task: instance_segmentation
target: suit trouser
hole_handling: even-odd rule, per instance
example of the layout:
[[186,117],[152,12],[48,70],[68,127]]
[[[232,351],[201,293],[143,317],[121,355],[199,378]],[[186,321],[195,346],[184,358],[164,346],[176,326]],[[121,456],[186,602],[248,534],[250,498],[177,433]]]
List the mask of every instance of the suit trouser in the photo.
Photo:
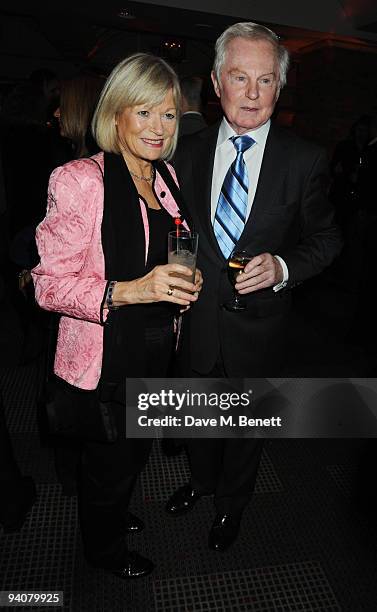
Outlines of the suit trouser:
[[[118,432],[118,440],[113,443],[104,443],[84,441],[82,454],[80,504],[80,519],[85,555],[92,564],[102,567],[115,569],[122,566],[127,549],[127,544],[124,532],[125,517],[137,476],[146,464],[152,444],[153,439],[139,439],[125,438],[125,405],[113,402],[111,407]],[[173,343],[173,332],[172,327],[147,330],[146,340],[147,346],[146,376],[165,377],[170,360]]]
[[229,513],[239,516],[251,498],[254,488],[263,445],[263,440],[243,439],[193,439],[187,442],[192,476],[191,481],[192,487],[201,494],[214,494],[214,501],[217,512],[222,513]]
[[[191,470],[191,483],[194,489],[203,495],[214,494],[214,503],[218,513],[230,513],[236,516],[240,516],[251,498],[253,493],[263,446],[263,440],[232,438],[187,439],[187,444]],[[213,370],[204,376],[207,378],[225,378],[226,374],[223,362],[220,356]],[[193,372],[192,376],[200,377],[204,375]]]

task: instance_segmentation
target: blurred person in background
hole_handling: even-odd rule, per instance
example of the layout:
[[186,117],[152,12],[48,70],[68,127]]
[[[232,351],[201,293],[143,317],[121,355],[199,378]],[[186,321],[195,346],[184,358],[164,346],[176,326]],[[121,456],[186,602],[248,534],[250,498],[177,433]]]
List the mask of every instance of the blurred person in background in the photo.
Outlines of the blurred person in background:
[[55,110],[54,115],[58,120],[60,128],[60,134],[69,140],[72,146],[73,158],[80,158],[90,156],[100,151],[91,133],[90,126],[100,93],[105,82],[105,79],[99,76],[88,74],[82,74],[75,77],[61,81],[60,88],[60,100],[58,108]]
[[363,114],[351,127],[347,138],[336,145],[330,166],[332,174],[332,183],[330,189],[330,198],[335,207],[337,221],[347,234],[350,229],[349,225],[355,223],[357,213],[364,207],[365,190],[363,188],[364,171],[366,160],[368,143],[371,139],[371,117]]
[[[3,161],[4,181],[8,207],[10,238],[14,237],[24,227],[34,227],[43,219],[49,175],[55,167],[71,159],[63,141],[53,128],[51,124],[53,112],[59,103],[59,91],[57,76],[48,70],[40,70],[33,72],[26,81],[15,86],[4,101],[1,116],[1,145]],[[27,152],[26,163],[20,165],[26,150]]]
[[[0,391],[0,524],[6,532],[16,531],[21,528],[36,498],[36,487],[32,478],[22,474],[14,455],[13,447],[9,433],[2,395]],[[9,299],[9,292],[0,267],[0,368],[10,368],[18,366],[22,358],[24,338],[19,319]],[[6,206],[5,192],[3,183],[2,162],[0,154],[0,261],[2,265],[8,244],[7,226],[5,222]]]
[[202,113],[202,94],[203,82],[200,77],[193,76],[191,77],[184,77],[180,79],[182,98],[181,113],[179,128],[179,137],[186,135],[195,133],[205,128],[207,125]]
[[28,79],[16,85],[5,98],[0,117],[1,151],[6,207],[4,222],[7,227],[8,246],[4,261],[3,274],[7,289],[7,297],[10,301],[21,322],[25,339],[22,360],[27,362],[35,358],[45,347],[47,338],[46,327],[46,317],[35,306],[29,271],[38,262],[38,255],[35,243],[35,228],[44,216],[49,175],[56,166],[70,159],[70,153],[59,133],[52,125],[52,113],[58,103],[59,90],[57,75],[45,68],[32,73]]

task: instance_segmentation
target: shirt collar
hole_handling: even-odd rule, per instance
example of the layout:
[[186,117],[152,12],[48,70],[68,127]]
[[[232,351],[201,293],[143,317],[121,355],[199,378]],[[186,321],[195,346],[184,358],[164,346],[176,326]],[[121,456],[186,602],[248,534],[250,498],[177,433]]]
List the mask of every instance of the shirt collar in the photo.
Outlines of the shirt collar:
[[[233,136],[238,136],[234,130],[224,116],[219,129],[217,144],[217,148],[221,146]],[[266,123],[256,129],[252,130],[246,133],[249,136],[258,144],[264,145],[266,141],[270,127],[271,122],[270,118]]]

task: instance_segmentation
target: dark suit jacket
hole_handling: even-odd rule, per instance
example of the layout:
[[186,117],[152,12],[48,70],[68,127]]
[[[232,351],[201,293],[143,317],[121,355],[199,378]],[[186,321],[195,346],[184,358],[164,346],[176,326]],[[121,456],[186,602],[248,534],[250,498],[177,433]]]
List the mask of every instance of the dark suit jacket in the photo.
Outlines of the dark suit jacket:
[[222,304],[232,297],[232,289],[227,276],[226,262],[217,244],[210,217],[210,205],[213,165],[219,125],[212,126],[192,137],[188,136],[180,143],[174,162],[180,186],[195,228],[199,235],[198,267],[203,271],[204,283],[199,299],[185,320],[182,348],[182,355],[190,359],[190,367],[201,373],[208,373],[213,367],[221,351],[227,374],[231,376],[279,376],[281,359],[289,348],[287,337],[287,317],[291,303],[291,288],[322,271],[340,251],[342,243],[339,232],[333,221],[333,212],[326,195],[328,181],[326,156],[319,147],[303,140],[289,131],[271,124],[267,140],[256,193],[251,212],[237,246],[255,255],[266,251],[284,258],[289,270],[288,288],[276,293],[271,288],[246,295],[247,307],[245,312],[232,313],[222,308]]
[[196,133],[208,126],[204,119],[202,115],[198,113],[190,113],[188,114],[183,114],[180,119],[179,126],[179,137]]

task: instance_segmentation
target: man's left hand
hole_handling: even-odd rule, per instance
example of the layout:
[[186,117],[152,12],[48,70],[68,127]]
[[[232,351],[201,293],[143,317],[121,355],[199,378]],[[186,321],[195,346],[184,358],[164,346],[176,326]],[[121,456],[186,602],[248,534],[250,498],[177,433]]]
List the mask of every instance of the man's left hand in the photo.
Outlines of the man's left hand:
[[241,294],[246,294],[276,285],[283,280],[283,270],[278,260],[271,253],[263,253],[254,257],[248,262],[243,271],[243,272],[238,275],[235,289]]

